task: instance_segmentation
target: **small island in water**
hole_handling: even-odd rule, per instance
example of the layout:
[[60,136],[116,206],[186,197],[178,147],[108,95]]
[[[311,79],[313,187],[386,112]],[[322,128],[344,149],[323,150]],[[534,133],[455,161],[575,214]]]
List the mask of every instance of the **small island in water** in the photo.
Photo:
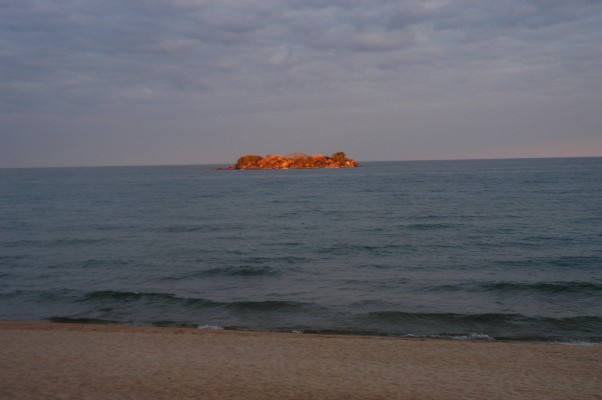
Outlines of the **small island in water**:
[[257,155],[246,155],[238,159],[237,164],[224,168],[214,168],[217,170],[247,170],[270,169],[302,169],[325,168],[353,168],[361,166],[356,160],[349,159],[344,152],[338,152],[329,157],[321,154],[311,156],[303,153],[295,153],[287,156],[275,155],[269,155],[265,157]]

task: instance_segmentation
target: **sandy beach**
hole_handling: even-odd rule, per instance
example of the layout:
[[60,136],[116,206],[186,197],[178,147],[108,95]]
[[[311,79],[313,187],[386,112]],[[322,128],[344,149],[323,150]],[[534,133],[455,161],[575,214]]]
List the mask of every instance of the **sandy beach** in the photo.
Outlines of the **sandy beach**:
[[460,399],[472,398],[493,399],[602,399],[602,346],[574,346],[553,344],[401,339],[377,337],[339,336],[120,326],[9,322],[0,325],[0,398],[5,399]]

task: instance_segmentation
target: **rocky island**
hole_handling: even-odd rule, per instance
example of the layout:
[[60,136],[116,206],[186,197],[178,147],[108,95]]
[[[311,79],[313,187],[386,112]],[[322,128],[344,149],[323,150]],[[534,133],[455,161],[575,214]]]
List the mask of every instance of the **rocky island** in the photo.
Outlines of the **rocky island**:
[[338,152],[329,157],[321,154],[311,156],[303,153],[295,153],[287,156],[275,155],[269,155],[265,157],[257,155],[246,155],[238,159],[235,165],[224,168],[215,168],[218,170],[248,170],[271,169],[302,169],[325,168],[351,168],[360,167],[359,163],[355,160],[347,158],[344,152]]

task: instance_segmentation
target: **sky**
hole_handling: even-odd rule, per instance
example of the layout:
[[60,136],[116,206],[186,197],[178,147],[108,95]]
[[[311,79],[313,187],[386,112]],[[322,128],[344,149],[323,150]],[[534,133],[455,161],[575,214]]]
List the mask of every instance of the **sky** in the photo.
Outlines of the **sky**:
[[546,157],[602,156],[602,0],[279,0],[0,0],[0,167],[207,164],[232,164],[243,154],[287,154],[297,152],[328,154],[341,151],[360,161]]

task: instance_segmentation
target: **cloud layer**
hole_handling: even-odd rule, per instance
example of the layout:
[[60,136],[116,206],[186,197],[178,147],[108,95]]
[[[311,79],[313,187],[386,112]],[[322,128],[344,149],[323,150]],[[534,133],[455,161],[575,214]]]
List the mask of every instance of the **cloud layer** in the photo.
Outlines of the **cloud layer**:
[[602,155],[602,94],[602,2],[545,0],[490,2],[471,0],[396,1],[314,0],[183,0],[81,1],[5,0],[0,5],[0,166],[107,164],[197,163],[229,162],[244,152],[322,152],[342,149],[359,159],[399,159],[571,155]]

